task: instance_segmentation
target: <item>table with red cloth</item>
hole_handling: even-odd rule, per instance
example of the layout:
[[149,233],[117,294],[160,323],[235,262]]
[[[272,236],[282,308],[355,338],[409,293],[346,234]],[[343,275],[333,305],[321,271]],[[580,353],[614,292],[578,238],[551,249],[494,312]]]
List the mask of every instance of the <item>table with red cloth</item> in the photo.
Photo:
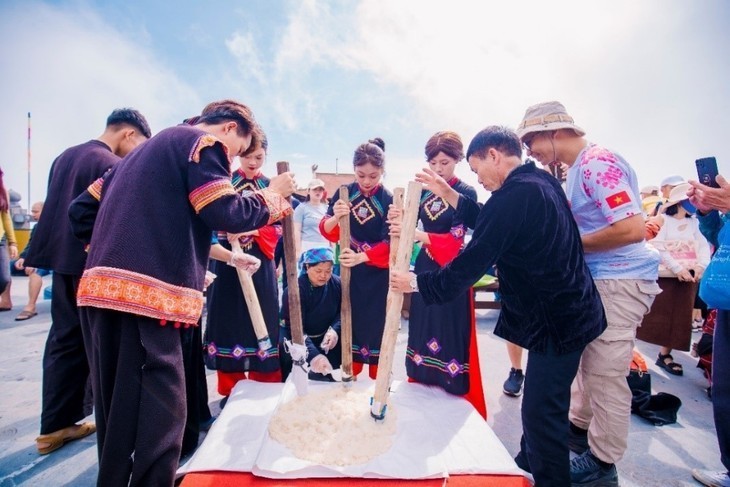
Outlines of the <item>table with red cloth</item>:
[[323,478],[295,479],[272,479],[257,477],[248,472],[228,472],[216,471],[208,472],[187,474],[180,485],[182,487],[240,487],[244,486],[259,487],[318,487],[324,484],[335,487],[339,486],[346,487],[366,486],[383,487],[525,487],[530,487],[531,483],[524,476],[498,475],[456,475],[446,478],[414,480],[388,479]]

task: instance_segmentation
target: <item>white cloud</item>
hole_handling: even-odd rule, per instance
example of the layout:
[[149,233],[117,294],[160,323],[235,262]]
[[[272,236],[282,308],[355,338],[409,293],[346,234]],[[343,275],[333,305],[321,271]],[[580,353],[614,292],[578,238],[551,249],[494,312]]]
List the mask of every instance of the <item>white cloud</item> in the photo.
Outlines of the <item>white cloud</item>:
[[25,195],[21,204],[26,205],[26,119],[28,110],[32,113],[32,198],[36,199],[44,195],[50,163],[65,148],[98,136],[103,131],[106,118],[114,108],[128,106],[139,109],[147,118],[154,132],[173,124],[203,105],[194,90],[176,76],[173,71],[151,53],[152,48],[126,37],[92,11],[80,6],[64,8],[25,0],[0,7],[0,70],[3,74],[0,100],[5,113],[0,119],[0,143],[3,148],[0,162],[6,174],[6,184]]
[[[362,0],[354,11],[331,13],[328,3],[309,0],[293,10],[279,49],[277,75],[282,79],[317,65],[335,65],[347,71],[358,71],[382,86],[397,90],[409,103],[411,114],[384,113],[382,125],[402,119],[405,127],[423,130],[424,141],[436,130],[451,129],[460,132],[466,141],[487,124],[517,125],[527,105],[551,99],[560,99],[593,140],[618,150],[633,164],[642,183],[654,183],[668,173],[694,174],[693,159],[715,153],[725,174],[730,172],[730,152],[721,141],[730,122],[730,97],[724,85],[730,76],[728,37],[715,21],[727,9],[720,3],[689,4],[679,1],[568,1],[474,2],[410,1]],[[292,118],[301,121],[307,115],[305,111],[290,109]],[[406,155],[388,154],[391,162]],[[306,93],[307,86],[298,86],[298,92]],[[407,174],[400,163],[397,172]],[[391,177],[396,172],[389,163]]]
[[251,32],[243,33],[235,32],[230,39],[226,40],[226,46],[231,54],[238,60],[241,69],[257,81],[261,83],[265,82],[266,78],[262,61]]

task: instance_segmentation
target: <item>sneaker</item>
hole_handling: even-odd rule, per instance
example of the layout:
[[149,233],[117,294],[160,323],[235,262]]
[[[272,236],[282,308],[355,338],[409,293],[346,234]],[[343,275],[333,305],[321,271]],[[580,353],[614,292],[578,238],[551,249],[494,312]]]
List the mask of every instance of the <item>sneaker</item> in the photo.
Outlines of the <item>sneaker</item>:
[[730,487],[730,477],[727,472],[713,471],[693,469],[692,474],[693,478],[702,484],[709,487]]
[[587,434],[587,430],[582,429],[575,425],[571,421],[569,431],[568,444],[570,451],[580,455],[589,449]]
[[571,486],[575,487],[579,486],[584,487],[619,487],[617,470],[614,464],[606,464],[593,455],[590,449],[581,455],[571,460],[570,464]]
[[509,396],[516,397],[521,395],[523,391],[524,375],[521,369],[511,368],[508,378],[503,385],[503,393]]

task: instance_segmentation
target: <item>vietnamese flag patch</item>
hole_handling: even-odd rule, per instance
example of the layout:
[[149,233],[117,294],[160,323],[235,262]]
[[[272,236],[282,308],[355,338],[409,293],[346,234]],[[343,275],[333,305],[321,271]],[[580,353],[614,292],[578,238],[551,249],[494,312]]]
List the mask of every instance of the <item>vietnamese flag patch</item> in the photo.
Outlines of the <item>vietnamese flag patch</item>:
[[631,202],[631,199],[627,191],[622,191],[612,195],[606,198],[606,203],[608,204],[609,208],[614,209],[618,207]]

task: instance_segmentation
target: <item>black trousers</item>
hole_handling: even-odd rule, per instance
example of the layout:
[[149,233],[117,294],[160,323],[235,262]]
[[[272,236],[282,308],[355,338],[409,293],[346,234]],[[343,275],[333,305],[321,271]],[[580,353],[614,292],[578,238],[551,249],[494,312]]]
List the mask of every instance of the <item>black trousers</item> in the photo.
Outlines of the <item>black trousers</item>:
[[54,272],[52,276],[52,291],[51,314],[52,321],[45,347],[43,359],[41,434],[48,434],[72,425],[91,414],[93,404],[89,379],[89,366],[76,301],[76,293],[81,276],[62,274]]
[[172,486],[178,464],[186,416],[186,400],[180,330],[170,325],[161,327],[158,320],[110,310],[86,307],[81,309],[82,326],[88,338],[97,427],[99,462],[98,486]]
[[201,422],[208,422],[212,418],[208,404],[207,382],[203,354],[202,334],[200,321],[197,326],[182,330],[181,338],[186,392],[187,416],[182,444],[182,456],[192,453],[198,446]]
[[521,441],[521,450],[515,459],[518,464],[532,473],[537,487],[562,487],[571,485],[568,442],[569,422],[568,417],[571,385],[576,375],[583,349],[566,354],[558,355],[551,341],[545,353],[529,351],[525,376],[524,395],[522,405],[523,435]]

